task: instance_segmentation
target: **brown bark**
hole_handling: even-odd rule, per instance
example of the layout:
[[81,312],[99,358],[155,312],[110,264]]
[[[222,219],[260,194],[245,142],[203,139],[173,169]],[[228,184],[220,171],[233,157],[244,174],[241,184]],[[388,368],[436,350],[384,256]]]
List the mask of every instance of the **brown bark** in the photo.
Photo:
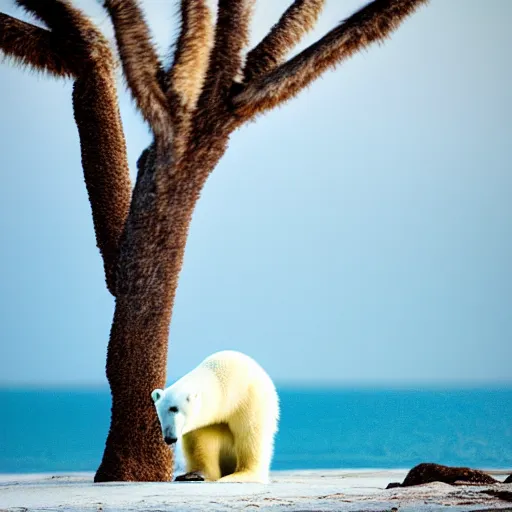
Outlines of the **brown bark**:
[[244,71],[242,54],[247,42],[253,0],[219,0],[216,31],[212,30],[210,13],[204,0],[182,0],[182,26],[173,69],[164,71],[151,43],[149,31],[136,0],[104,0],[111,17],[126,80],[138,106],[154,133],[154,142],[139,158],[137,180],[131,199],[124,139],[118,110],[111,51],[101,33],[67,0],[16,0],[45,24],[49,30],[38,28],[0,13],[0,50],[17,61],[56,75],[75,77],[73,105],[80,138],[85,180],[93,213],[97,242],[103,257],[108,288],[117,299],[107,356],[107,376],[112,392],[112,418],[104,455],[94,480],[169,481],[172,471],[172,454],[164,443],[150,394],[153,389],[165,386],[169,326],[191,218],[205,181],[225,151],[230,133],[254,115],[286,100],[306,86],[323,71],[373,41],[383,39],[424,0],[375,0],[310,48],[285,64],[280,61],[314,23],[324,1],[320,0],[296,0],[267,37],[250,54]]
[[400,23],[428,0],[375,0],[348,18],[318,41],[287,62],[273,69],[269,73],[255,78],[233,100],[238,115],[247,119],[271,109],[293,97],[327,70],[377,41],[382,41],[398,28]]
[[[116,480],[151,481],[169,480],[172,475],[172,459],[170,451],[163,441],[151,397],[151,390],[165,385],[169,327],[174,300],[193,211],[207,177],[225,151],[230,125],[223,107],[224,116],[219,114],[214,118],[221,123],[214,132],[210,122],[203,123],[208,115],[182,111],[179,122],[162,129],[162,116],[146,116],[155,136],[154,142],[139,161],[139,171],[130,209],[119,250],[118,271],[116,281],[116,307],[107,356],[107,374],[113,397],[111,425],[102,461],[95,477],[96,482]],[[118,22],[114,23],[122,55],[130,55],[131,64],[123,66],[129,82],[143,84],[131,90],[136,95],[147,79],[153,88],[156,82],[149,79],[150,74],[140,75],[140,69],[148,69],[149,64],[143,61],[139,67],[133,63],[139,58],[133,38],[136,31],[126,31],[128,17],[122,6],[132,7],[132,1],[110,2],[116,5]],[[171,81],[176,97],[187,95],[189,91],[187,82]],[[187,123],[182,122],[185,113],[191,117],[190,121],[196,128],[192,137]],[[188,63],[178,59],[178,65],[191,66],[197,62],[193,58]]]
[[140,8],[136,0],[105,0],[105,5],[110,15],[114,26],[117,44],[125,76],[129,87],[140,111],[154,132],[161,134],[171,129],[171,125],[167,99],[162,88],[162,82],[164,75],[163,68],[151,41],[149,31]]
[[[178,277],[182,264],[187,234],[194,203],[187,200],[185,207],[180,197],[176,197],[174,206],[175,214],[172,219],[175,248],[169,254],[165,269],[156,265],[151,269],[146,267],[141,274],[137,264],[123,274],[130,277],[116,299],[116,306],[107,355],[107,375],[113,398],[111,425],[102,461],[95,477],[95,482],[110,481],[166,481],[172,478],[172,454],[164,442],[151,398],[151,390],[165,385],[169,326]],[[156,286],[156,291],[150,283],[170,276],[169,286]],[[127,270],[131,262],[124,260]],[[130,247],[130,252],[136,247]]]
[[279,21],[272,28],[269,33],[247,56],[244,72],[244,81],[249,82],[258,76],[266,74],[282,62],[288,51],[294,48],[308,31],[312,30],[325,4],[325,0],[295,0],[291,6],[287,9]]
[[119,241],[124,228],[130,204],[131,189],[125,143],[117,101],[116,89],[112,86],[114,79],[107,70],[92,69],[86,78],[78,78],[75,82],[73,92],[73,104],[74,114],[80,137],[82,161],[85,182],[91,206],[98,247],[103,257],[106,282],[109,290],[114,296]]
[[168,77],[169,85],[167,91],[173,115],[191,112],[195,108],[204,83],[214,36],[211,12],[207,5],[206,0],[183,0],[181,8],[181,30],[176,45],[173,64]]
[[[11,18],[2,26],[0,17],[0,44],[2,38],[10,44],[0,46],[6,53],[57,76],[71,76],[75,78],[73,93],[73,110],[79,134],[84,178],[91,206],[97,244],[103,259],[106,283],[110,293],[114,293],[119,240],[124,227],[131,199],[131,189],[124,136],[120,117],[114,73],[115,66],[111,50],[105,38],[83,14],[68,3],[56,0],[16,0],[19,4],[49,27],[50,31]],[[21,31],[25,38],[12,48],[13,35],[18,40]]]
[[73,61],[64,56],[61,50],[57,51],[60,41],[49,31],[14,18],[0,12],[0,48],[9,56],[21,64],[42,71],[49,72],[55,76],[70,77],[76,75],[76,69],[73,65]]
[[110,337],[107,359],[107,373],[112,395],[111,424],[102,461],[94,477],[94,482],[119,481],[169,481],[172,475],[172,453],[163,441],[160,428],[150,396],[155,384],[160,383],[161,388],[165,382],[165,367],[162,356],[167,350],[168,324],[170,320],[170,312],[168,307],[165,315],[163,310],[158,308],[148,312],[146,296],[136,298],[128,296],[116,299],[116,307]]
[[163,441],[151,396],[152,389],[165,386],[169,326],[192,214],[206,178],[224,151],[226,136],[218,137],[209,149],[197,153],[196,158],[168,163],[169,148],[165,144],[153,146],[141,160],[134,197],[120,249],[116,294],[116,307],[107,356],[107,374],[113,397],[111,426],[102,462],[95,476],[95,482],[116,480],[129,481],[166,481],[172,478],[172,459],[170,450]]

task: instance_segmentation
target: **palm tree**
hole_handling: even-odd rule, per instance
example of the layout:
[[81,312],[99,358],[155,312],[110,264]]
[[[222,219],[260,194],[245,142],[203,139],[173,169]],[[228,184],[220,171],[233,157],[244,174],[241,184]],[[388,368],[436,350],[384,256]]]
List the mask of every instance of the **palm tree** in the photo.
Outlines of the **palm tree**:
[[130,183],[124,137],[120,119],[114,75],[115,59],[107,40],[91,21],[68,0],[16,0],[17,4],[39,19],[46,28],[41,28],[0,13],[0,49],[17,62],[59,77],[74,79],[72,102],[81,145],[82,165],[92,211],[97,243],[103,258],[107,286],[116,302],[108,349],[106,371],[112,394],[111,425],[102,461],[94,481],[116,480],[149,481],[169,480],[172,473],[172,455],[163,441],[149,393],[165,385],[169,327],[190,221],[204,183],[224,153],[231,133],[244,123],[291,98],[327,70],[373,42],[383,40],[408,16],[428,0],[373,0],[313,44],[287,61],[286,56],[315,24],[325,0],[295,0],[262,41],[244,57],[252,11],[253,0],[219,0],[215,24],[207,0],[181,0],[181,27],[171,68],[164,68],[151,42],[148,27],[136,0],[104,0],[104,5],[113,23],[119,55],[128,86],[142,115],[152,130],[153,140],[137,161],[138,175],[132,192]]

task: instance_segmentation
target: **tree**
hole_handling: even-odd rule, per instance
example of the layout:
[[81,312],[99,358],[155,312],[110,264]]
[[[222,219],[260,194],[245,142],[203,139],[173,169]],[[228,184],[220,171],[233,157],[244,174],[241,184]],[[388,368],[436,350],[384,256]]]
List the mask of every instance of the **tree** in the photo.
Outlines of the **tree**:
[[326,0],[295,0],[262,41],[243,58],[248,39],[253,0],[219,0],[215,27],[207,0],[181,0],[181,27],[171,68],[165,69],[155,52],[142,11],[135,0],[105,0],[104,5],[112,21],[125,78],[136,103],[153,134],[153,142],[139,157],[137,179],[132,193],[129,177],[125,144],[117,102],[114,73],[115,61],[107,40],[89,19],[67,0],[16,0],[17,4],[39,19],[47,28],[41,28],[0,13],[0,47],[6,55],[31,68],[74,79],[73,108],[80,138],[83,172],[91,205],[97,243],[103,258],[107,286],[116,303],[108,349],[106,371],[112,394],[112,418],[103,458],[94,481],[125,480],[154,481],[171,479],[173,456],[163,441],[150,396],[151,390],[165,386],[169,325],[191,217],[206,179],[224,153],[231,133],[244,123],[291,98],[323,73],[373,42],[383,40],[409,15],[428,0],[374,0],[289,61],[285,57],[314,25]]

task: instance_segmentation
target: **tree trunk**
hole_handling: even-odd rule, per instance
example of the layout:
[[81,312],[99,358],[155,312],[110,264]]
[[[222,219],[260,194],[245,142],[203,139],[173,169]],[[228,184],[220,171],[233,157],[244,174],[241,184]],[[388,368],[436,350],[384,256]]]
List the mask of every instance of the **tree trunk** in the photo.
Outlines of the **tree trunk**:
[[95,482],[114,481],[169,481],[172,475],[172,453],[168,446],[164,443],[160,427],[150,395],[153,389],[164,387],[166,376],[166,364],[168,341],[168,327],[170,320],[170,307],[165,311],[149,306],[153,301],[151,296],[137,298],[123,297],[117,300],[108,349],[107,364],[107,373],[112,395],[112,410],[110,431],[107,440],[102,462],[95,476]]
[[172,476],[172,453],[164,441],[151,397],[152,390],[165,387],[169,328],[174,300],[185,249],[190,221],[203,183],[177,178],[176,167],[168,164],[170,148],[159,148],[164,164],[158,163],[155,148],[151,147],[140,159],[139,175],[121,244],[116,287],[116,306],[107,355],[107,375],[113,399],[111,425],[102,462],[95,476],[95,481],[169,481]]
[[168,481],[172,478],[173,462],[172,452],[164,442],[160,426],[150,394],[154,389],[165,387],[169,328],[178,280],[182,265],[189,227],[194,209],[207,176],[225,150],[225,139],[214,148],[196,153],[197,159],[188,157],[185,164],[172,161],[172,147],[166,144],[153,145],[144,152],[138,162],[139,172],[125,229],[121,241],[116,282],[116,305],[108,349],[106,371],[112,394],[112,409],[111,424],[103,458],[95,476],[95,482],[114,481]]

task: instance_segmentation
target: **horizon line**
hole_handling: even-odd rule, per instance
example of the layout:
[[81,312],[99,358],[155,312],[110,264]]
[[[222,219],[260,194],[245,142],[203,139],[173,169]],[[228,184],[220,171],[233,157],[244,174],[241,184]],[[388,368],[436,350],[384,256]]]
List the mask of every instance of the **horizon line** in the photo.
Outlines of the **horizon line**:
[[[407,391],[454,390],[512,390],[512,380],[474,381],[463,380],[435,381],[426,380],[418,381],[344,381],[326,380],[322,381],[302,380],[292,380],[282,381],[276,380],[274,384],[276,388],[284,390],[291,389],[321,389],[351,391],[349,390],[386,391],[400,390]],[[0,382],[0,391],[21,391],[52,390],[101,391],[110,392],[109,383],[91,382],[10,382]]]

